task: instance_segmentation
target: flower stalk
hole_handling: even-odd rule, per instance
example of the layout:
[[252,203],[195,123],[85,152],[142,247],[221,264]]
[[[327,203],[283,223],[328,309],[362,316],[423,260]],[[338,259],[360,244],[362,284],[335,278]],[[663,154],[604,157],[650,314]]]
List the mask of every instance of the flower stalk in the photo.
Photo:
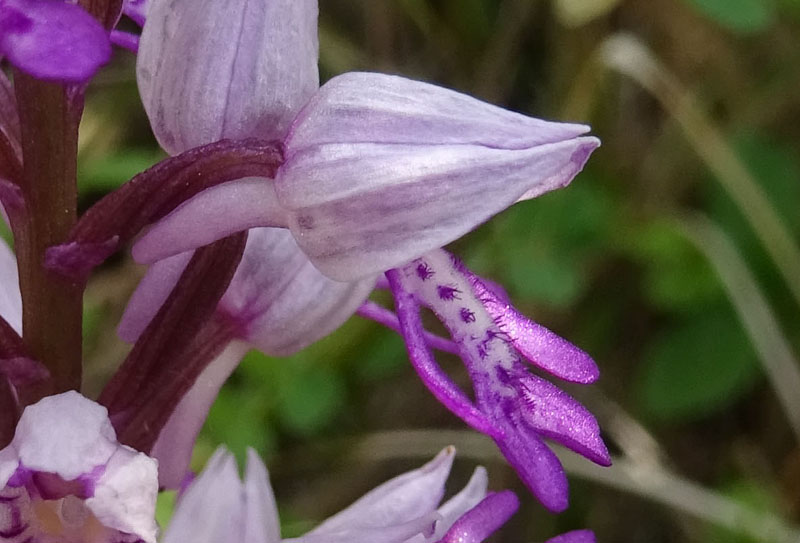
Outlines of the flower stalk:
[[81,344],[82,286],[75,281],[50,271],[43,266],[45,249],[64,241],[77,219],[77,194],[76,171],[78,128],[82,107],[82,100],[72,87],[38,80],[15,70],[15,89],[20,118],[23,161],[22,175],[19,180],[26,211],[14,233],[23,303],[23,326],[26,345],[32,356],[45,364],[51,375],[50,386],[40,394],[51,394],[79,388],[81,383]]

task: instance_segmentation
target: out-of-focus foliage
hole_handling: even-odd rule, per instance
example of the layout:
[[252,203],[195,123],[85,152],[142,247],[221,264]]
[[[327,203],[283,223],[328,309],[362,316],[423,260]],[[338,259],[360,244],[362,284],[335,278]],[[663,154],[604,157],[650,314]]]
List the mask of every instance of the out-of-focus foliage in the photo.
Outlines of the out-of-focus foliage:
[[[706,161],[712,139],[701,133],[691,134],[648,90],[601,63],[599,54],[607,40],[622,33],[640,40],[676,84],[678,97],[695,102],[768,200],[796,245],[800,236],[800,1],[788,0],[321,0],[321,72],[324,79],[346,70],[381,70],[437,82],[531,115],[588,122],[604,143],[571,187],[513,207],[450,248],[478,272],[505,285],[519,309],[592,353],[603,373],[597,386],[569,390],[598,413],[612,448],[622,454],[617,407],[641,422],[658,444],[658,460],[682,474],[742,503],[800,522],[800,451],[748,336],[703,248],[686,239],[683,218],[700,213],[727,235],[756,278],[796,354],[800,345],[800,309],[753,227]],[[420,451],[401,441],[375,455],[396,457],[396,462],[353,464],[354,447],[364,436],[390,429],[466,429],[430,396],[413,373],[397,335],[355,317],[336,333],[293,357],[278,360],[251,353],[219,396],[195,452],[199,468],[218,443],[225,442],[240,458],[250,445],[268,460],[288,533],[299,533],[386,477],[421,462]],[[741,534],[714,528],[637,497],[592,483],[573,482],[571,511],[555,519],[543,514],[504,464],[487,459],[494,488],[512,487],[523,496],[523,509],[493,542],[539,541],[561,530],[590,526],[601,542],[745,542]],[[135,94],[132,55],[119,51],[113,64],[100,75],[89,98],[81,149],[81,187],[84,206],[160,157]],[[103,269],[87,293],[87,354],[98,368],[86,376],[95,389],[123,348],[108,337],[140,269],[121,259]],[[453,488],[465,480],[476,459],[458,459]],[[468,383],[461,365],[443,356],[444,366],[462,384]]]

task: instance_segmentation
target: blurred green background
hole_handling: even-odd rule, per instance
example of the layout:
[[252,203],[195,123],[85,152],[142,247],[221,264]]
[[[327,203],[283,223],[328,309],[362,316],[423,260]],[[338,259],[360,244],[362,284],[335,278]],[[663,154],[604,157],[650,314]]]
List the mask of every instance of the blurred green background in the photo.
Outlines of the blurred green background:
[[[626,487],[616,475],[603,482],[587,474],[572,476],[571,508],[561,516],[547,515],[487,445],[471,446],[473,436],[425,390],[407,362],[402,342],[395,334],[355,317],[330,337],[288,360],[250,354],[218,398],[195,452],[198,469],[219,443],[225,443],[241,458],[247,446],[257,448],[269,465],[283,516],[285,535],[296,535],[353,500],[380,481],[423,462],[446,439],[462,449],[449,489],[460,488],[477,462],[488,466],[493,488],[513,488],[522,498],[522,509],[492,542],[534,542],[571,528],[590,527],[604,542],[742,542],[774,539],[755,522],[773,515],[800,522],[800,452],[790,419],[800,414],[790,407],[800,390],[776,391],[796,373],[800,330],[800,278],[797,246],[800,235],[800,0],[321,0],[321,72],[323,80],[350,69],[391,72],[451,87],[532,116],[589,123],[604,143],[570,187],[511,208],[451,247],[472,269],[503,284],[520,310],[592,353],[603,373],[596,386],[566,388],[598,414],[610,447],[639,486]],[[133,55],[121,51],[93,84],[82,129],[80,171],[83,208],[161,157],[137,97]],[[142,269],[122,258],[101,269],[87,290],[86,345],[91,366],[86,385],[94,391],[126,349],[111,332]],[[706,521],[717,502],[675,499],[696,514],[665,504],[667,493],[647,477],[664,469],[709,489],[727,504],[744,503],[755,520],[737,514],[727,530]],[[442,359],[454,378],[467,386],[466,374],[456,360]]]

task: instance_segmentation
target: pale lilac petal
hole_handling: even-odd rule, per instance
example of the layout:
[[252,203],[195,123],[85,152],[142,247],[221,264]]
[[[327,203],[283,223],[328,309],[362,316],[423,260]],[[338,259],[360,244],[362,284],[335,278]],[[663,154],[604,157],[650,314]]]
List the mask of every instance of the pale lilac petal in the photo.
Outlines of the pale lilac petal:
[[280,525],[277,507],[270,483],[268,474],[265,466],[255,451],[248,449],[247,456],[247,464],[244,482],[245,504],[244,537],[241,543],[278,543],[280,539]]
[[514,203],[525,194],[540,194],[567,185],[581,169],[589,154],[600,143],[594,137],[580,138],[518,150],[497,149],[472,145],[432,145],[331,144],[296,150],[278,171],[275,183],[278,200],[292,212],[290,227],[302,249],[323,273],[337,280],[350,280],[401,265],[458,238]]
[[574,345],[542,326],[532,321],[517,311],[509,301],[498,294],[496,286],[489,285],[484,281],[467,270],[461,269],[469,279],[475,292],[500,329],[509,337],[516,350],[536,366],[556,376],[569,381],[587,384],[596,381],[599,376],[599,369],[589,355]]
[[159,261],[150,266],[131,297],[118,326],[117,333],[124,342],[132,343],[136,341],[166,300],[194,254],[191,250]]
[[14,254],[5,242],[0,239],[0,314],[18,334],[22,335],[22,304],[16,258]]
[[519,501],[515,494],[509,490],[496,493],[491,493],[477,505],[457,520],[439,543],[481,543],[501,526],[515,513],[519,506]]
[[520,381],[523,399],[527,408],[521,411],[526,423],[538,433],[543,436],[554,440],[597,463],[606,466],[611,465],[611,460],[607,449],[601,438],[599,425],[593,415],[583,406],[567,394],[550,383],[533,375],[529,375]]
[[155,543],[158,530],[155,520],[155,507],[158,491],[158,465],[152,458],[127,447],[119,447],[109,460],[102,475],[95,484],[93,497],[86,500],[86,505],[103,525],[130,534],[135,534],[148,543]]
[[546,541],[545,543],[595,543],[596,541],[593,531],[587,530],[576,530],[559,535]]
[[282,543],[403,543],[419,534],[427,535],[433,532],[434,525],[440,517],[435,513],[429,514],[403,523],[380,527],[360,526],[345,526],[336,532],[319,534],[312,533],[296,538],[284,539]]
[[226,541],[242,541],[244,513],[243,485],[239,477],[236,461],[232,454],[221,448],[216,451],[199,477],[193,481],[181,498],[169,525],[162,538],[162,543],[218,543]]
[[123,13],[129,17],[141,27],[144,26],[146,19],[147,11],[149,8],[150,0],[125,0],[123,6]]
[[286,143],[289,148],[302,148],[330,143],[446,144],[470,144],[507,149],[519,149],[571,139],[589,131],[589,126],[544,121],[500,108],[467,95],[434,85],[397,76],[375,73],[351,72],[337,76],[326,82],[303,109],[294,122]]
[[246,178],[215,186],[205,190],[180,206],[156,224],[138,240],[132,250],[133,257],[140,263],[151,263],[169,256],[203,246],[237,232],[260,226],[285,226],[288,220],[277,202],[272,181],[264,178]]
[[321,274],[299,249],[291,234],[287,230],[272,228],[250,229],[247,245],[241,262],[227,291],[221,301],[219,309],[241,325],[240,337],[264,353],[276,356],[285,356],[296,352],[330,333],[351,316],[374,288],[375,277],[369,277],[360,281],[345,283],[334,281]]
[[394,478],[369,492],[344,510],[326,520],[303,538],[310,536],[325,536],[334,535],[345,530],[362,529],[386,529],[423,518],[435,511],[444,493],[444,485],[451,468],[455,453],[453,446],[443,449],[432,461],[419,468]]
[[180,487],[189,471],[189,465],[196,439],[207,417],[208,413],[222,386],[250,348],[242,342],[233,342],[213,361],[203,370],[192,387],[180,401],[162,430],[151,452],[151,456],[159,461],[159,482],[162,487],[176,489]]
[[60,1],[44,0],[5,0],[0,6],[0,56],[4,56],[17,68],[39,79],[67,82],[81,82],[90,78],[98,69],[110,59],[111,49],[106,31],[96,20],[80,7]]
[[509,434],[505,439],[496,441],[501,451],[525,484],[542,504],[553,512],[560,512],[566,509],[568,505],[568,483],[562,466],[556,455],[537,437],[521,429],[517,433]]
[[141,96],[155,134],[163,148],[172,154],[224,138],[259,137],[263,139],[282,139],[296,113],[318,88],[317,0],[233,0],[222,2],[215,0],[154,0],[148,12],[148,21],[143,30],[137,66],[137,78]]

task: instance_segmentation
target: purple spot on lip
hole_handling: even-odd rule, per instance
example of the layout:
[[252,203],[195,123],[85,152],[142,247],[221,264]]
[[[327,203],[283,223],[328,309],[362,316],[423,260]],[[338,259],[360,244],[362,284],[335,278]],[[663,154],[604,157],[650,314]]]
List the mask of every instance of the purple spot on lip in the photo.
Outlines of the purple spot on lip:
[[465,323],[472,323],[476,321],[476,317],[474,312],[463,306],[460,310],[460,316],[461,320]]
[[450,301],[461,298],[457,295],[461,293],[460,290],[451,286],[443,285],[438,285],[437,290],[438,296],[445,301]]
[[2,28],[5,33],[15,33],[19,34],[27,32],[32,27],[33,23],[32,19],[28,17],[22,12],[16,9],[8,7],[5,7],[0,14],[0,28]]
[[420,261],[416,268],[416,273],[419,278],[423,281],[425,281],[434,275],[435,273],[429,266],[426,262]]

